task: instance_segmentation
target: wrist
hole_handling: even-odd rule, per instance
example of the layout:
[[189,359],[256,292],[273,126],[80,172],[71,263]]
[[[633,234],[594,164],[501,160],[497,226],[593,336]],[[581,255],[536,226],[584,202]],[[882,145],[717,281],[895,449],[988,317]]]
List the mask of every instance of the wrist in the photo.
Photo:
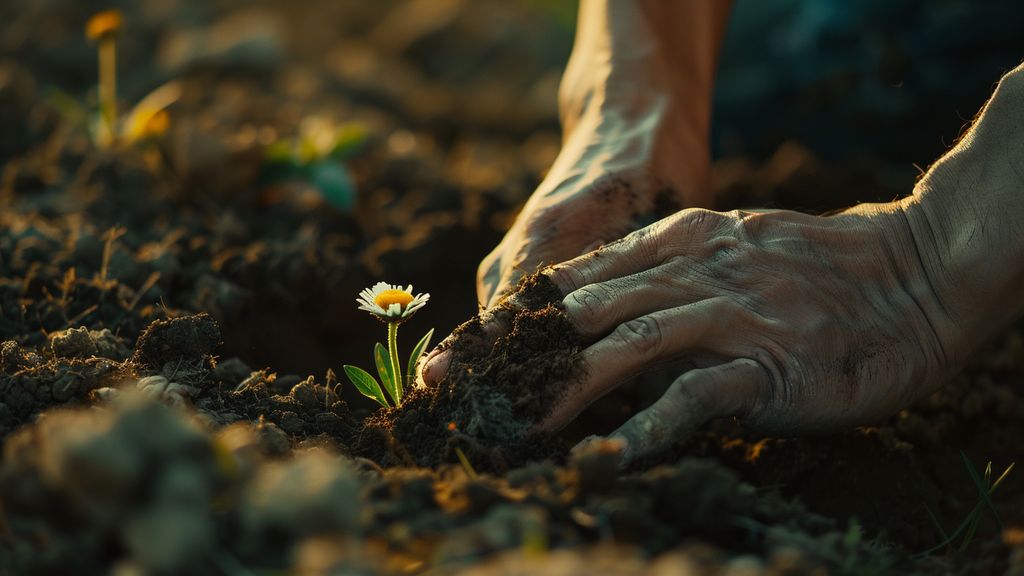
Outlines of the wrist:
[[921,256],[922,265],[928,273],[948,315],[959,329],[961,340],[981,343],[1024,310],[1024,301],[1019,296],[1019,288],[1024,279],[1024,229],[1019,225],[1024,213],[1024,172],[1019,165],[1024,153],[1024,67],[1018,69],[1004,77],[974,124],[951,151],[933,165],[917,184],[913,195],[899,201]]
[[657,111],[657,125],[679,133],[679,138],[700,140],[706,147],[709,132],[714,75],[718,52],[731,2],[675,2],[594,0],[581,3],[574,48],[559,88],[559,107],[566,139],[587,116],[615,116],[632,125],[651,120],[652,111]]

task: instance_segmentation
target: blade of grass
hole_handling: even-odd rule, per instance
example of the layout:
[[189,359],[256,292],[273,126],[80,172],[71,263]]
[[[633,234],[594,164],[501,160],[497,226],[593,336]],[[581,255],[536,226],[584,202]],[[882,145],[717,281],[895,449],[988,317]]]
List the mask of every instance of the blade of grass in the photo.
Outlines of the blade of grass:
[[928,505],[924,503],[924,507],[927,513],[933,524],[939,533],[941,537],[942,541],[948,541],[949,537],[946,533],[941,524]]
[[[914,555],[912,559],[919,559],[927,556],[945,547],[950,545],[967,529],[975,514],[979,513],[985,503],[979,501],[965,519],[948,538],[929,549]],[[1014,467],[1016,463],[1011,463],[1008,467],[996,480],[988,491],[990,497],[996,491]]]
[[456,454],[462,466],[466,472],[469,477],[473,480],[477,480],[478,476],[475,470],[461,448],[456,446],[455,449]]
[[977,471],[964,452],[962,450],[960,453],[971,477],[979,493],[981,500],[988,506],[996,520],[999,527],[1000,531],[1004,530],[1004,526],[1000,516],[993,503],[989,494],[990,489],[988,482],[991,477],[991,462],[988,463],[985,474],[986,477],[984,483],[979,476]]

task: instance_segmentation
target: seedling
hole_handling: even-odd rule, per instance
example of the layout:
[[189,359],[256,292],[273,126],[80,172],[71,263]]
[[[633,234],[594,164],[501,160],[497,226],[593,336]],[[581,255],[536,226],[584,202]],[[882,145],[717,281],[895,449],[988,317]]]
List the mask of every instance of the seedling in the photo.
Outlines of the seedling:
[[402,373],[397,346],[397,333],[399,325],[413,316],[429,299],[429,294],[412,294],[412,284],[405,287],[379,282],[371,288],[363,290],[357,299],[360,308],[388,325],[388,348],[377,342],[374,349],[374,358],[380,382],[366,371],[351,365],[344,365],[343,369],[347,377],[362,394],[376,401],[383,407],[400,406],[403,400],[405,383],[414,380],[416,364],[428,346],[434,330],[429,330],[417,343],[409,357],[406,373]]
[[95,115],[73,97],[58,90],[52,91],[47,98],[48,102],[72,124],[86,126],[95,144],[101,148],[109,148],[121,144],[135,144],[163,134],[168,130],[170,118],[165,110],[181,97],[181,85],[173,81],[163,85],[144,97],[124,116],[120,116],[117,98],[117,36],[123,25],[122,14],[115,9],[95,14],[86,24],[85,35],[97,44],[99,64],[98,111]]
[[308,181],[330,203],[343,210],[350,210],[355,200],[355,185],[344,163],[361,149],[367,138],[366,130],[360,124],[350,123],[338,125],[324,118],[312,116],[300,122],[298,135],[294,138],[275,141],[267,147],[265,153],[267,162],[265,177],[271,180],[291,180],[296,179]]
[[109,10],[95,14],[86,24],[86,36],[97,43],[98,48],[99,90],[99,97],[101,136],[104,140],[112,140],[115,132],[115,126],[117,117],[116,86],[116,37],[123,23],[121,12],[117,10]]
[[988,461],[983,475],[979,475],[977,470],[965,454],[961,452],[962,459],[979,494],[978,502],[952,534],[947,533],[929,507],[925,504],[925,509],[942,539],[940,543],[930,549],[916,555],[915,558],[925,557],[943,548],[951,547],[957,539],[961,537],[959,551],[964,552],[972,541],[980,524],[983,512],[986,507],[990,510],[1000,529],[1003,530],[1003,523],[992,501],[991,497],[1003,482],[1014,467],[1015,463],[1011,463],[993,482],[992,463]]

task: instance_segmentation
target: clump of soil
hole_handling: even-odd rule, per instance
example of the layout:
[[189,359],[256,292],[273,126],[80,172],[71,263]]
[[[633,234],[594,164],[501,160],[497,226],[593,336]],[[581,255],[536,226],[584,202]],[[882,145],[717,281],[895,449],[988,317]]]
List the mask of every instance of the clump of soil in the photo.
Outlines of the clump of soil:
[[419,465],[432,466],[455,458],[454,448],[459,447],[486,470],[505,470],[512,463],[524,461],[524,442],[529,440],[531,458],[538,458],[557,451],[557,443],[553,439],[538,438],[531,434],[533,427],[546,416],[565,391],[565,385],[579,378],[581,369],[578,356],[583,341],[562,310],[562,293],[547,276],[537,273],[525,278],[494,310],[483,313],[460,326],[441,347],[452,351],[453,358],[444,380],[435,386],[415,388],[401,407],[367,424],[394,438],[392,449]]
[[161,369],[166,363],[188,358],[202,357],[208,354],[221,343],[221,334],[217,322],[206,313],[191,315],[152,322],[139,337],[134,358],[140,365],[154,369]]

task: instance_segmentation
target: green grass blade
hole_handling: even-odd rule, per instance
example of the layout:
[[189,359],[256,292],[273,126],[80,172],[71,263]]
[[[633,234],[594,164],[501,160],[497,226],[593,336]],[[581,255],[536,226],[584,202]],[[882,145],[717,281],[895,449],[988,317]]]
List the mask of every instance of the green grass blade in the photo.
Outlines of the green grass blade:
[[952,544],[967,528],[972,518],[973,514],[972,512],[957,528],[957,529],[944,540],[931,548],[930,548],[911,557],[915,560],[926,557],[935,552]]
[[[979,497],[987,506],[991,511],[996,520],[999,527],[1000,531],[1004,530],[1003,522],[990,497],[990,492],[991,488],[987,485],[987,482],[983,482],[977,471],[964,452],[962,450],[960,453],[971,477],[979,493]],[[987,478],[991,478],[991,463],[989,463],[986,473]]]
[[375,344],[374,353],[374,357],[377,370],[386,391],[393,401],[396,407],[399,403],[399,395],[397,389],[397,385],[390,356],[387,349],[379,342]]
[[478,475],[463,451],[462,451],[460,447],[455,447],[455,451],[458,458],[462,466],[471,480],[478,480]]
[[416,365],[420,358],[426,350],[434,333],[434,329],[431,329],[424,335],[414,348],[410,356],[408,364],[406,382],[411,383],[415,381],[416,372],[415,374]]
[[928,505],[924,503],[924,507],[928,515],[936,529],[939,533],[942,541],[948,541],[949,537],[946,533],[941,524]]
[[992,485],[989,491],[990,495],[994,493],[999,486],[1013,469],[1015,465],[1015,462],[1012,462],[996,480]]
[[376,401],[387,409],[389,405],[379,385],[372,375],[358,367],[344,364],[343,369],[346,375],[353,384],[363,395]]

